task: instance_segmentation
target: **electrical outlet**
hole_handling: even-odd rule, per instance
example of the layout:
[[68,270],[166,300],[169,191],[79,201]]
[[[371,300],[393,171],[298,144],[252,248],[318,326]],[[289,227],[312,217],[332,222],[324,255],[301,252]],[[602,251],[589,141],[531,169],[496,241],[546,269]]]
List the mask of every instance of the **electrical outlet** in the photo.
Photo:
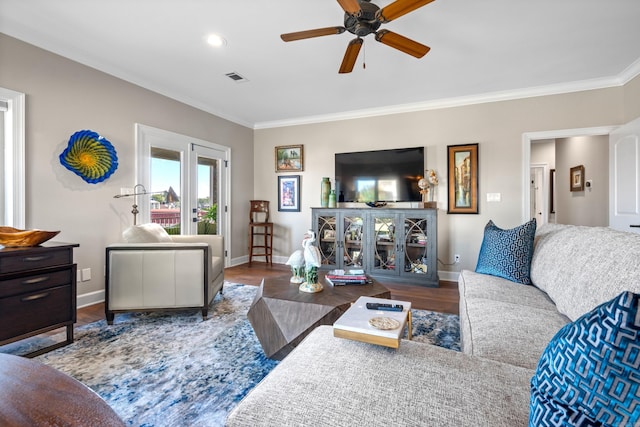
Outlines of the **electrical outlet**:
[[454,263],[459,263],[460,261],[460,256],[459,254],[455,254],[454,257]]

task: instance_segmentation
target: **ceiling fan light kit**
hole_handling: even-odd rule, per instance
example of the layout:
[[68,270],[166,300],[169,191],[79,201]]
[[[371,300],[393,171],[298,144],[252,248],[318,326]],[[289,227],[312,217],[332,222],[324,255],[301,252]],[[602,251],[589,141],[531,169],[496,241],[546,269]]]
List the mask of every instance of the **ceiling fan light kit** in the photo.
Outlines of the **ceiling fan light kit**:
[[430,51],[429,47],[403,36],[385,29],[379,30],[380,26],[430,3],[435,0],[397,0],[381,9],[369,0],[336,0],[345,12],[344,26],[322,28],[283,34],[280,38],[286,42],[330,35],[341,34],[347,31],[358,37],[349,42],[338,73],[348,73],[352,71],[363,43],[362,37],[375,33],[375,40],[417,58],[421,58]]

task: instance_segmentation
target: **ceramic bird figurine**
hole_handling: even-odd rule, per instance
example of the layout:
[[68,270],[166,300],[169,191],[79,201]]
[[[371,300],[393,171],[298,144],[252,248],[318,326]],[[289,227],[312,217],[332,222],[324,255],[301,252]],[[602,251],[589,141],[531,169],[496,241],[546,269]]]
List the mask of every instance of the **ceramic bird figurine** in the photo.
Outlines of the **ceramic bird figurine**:
[[291,266],[292,274],[290,281],[292,283],[300,284],[300,283],[304,282],[304,268],[305,262],[304,257],[303,250],[299,249],[293,252],[285,264]]
[[323,290],[322,284],[318,283],[318,276],[317,271],[321,264],[321,255],[319,249],[314,245],[315,239],[315,232],[309,230],[305,235],[302,245],[304,249],[305,271],[305,282],[301,284],[299,289],[304,292],[312,293],[319,292]]

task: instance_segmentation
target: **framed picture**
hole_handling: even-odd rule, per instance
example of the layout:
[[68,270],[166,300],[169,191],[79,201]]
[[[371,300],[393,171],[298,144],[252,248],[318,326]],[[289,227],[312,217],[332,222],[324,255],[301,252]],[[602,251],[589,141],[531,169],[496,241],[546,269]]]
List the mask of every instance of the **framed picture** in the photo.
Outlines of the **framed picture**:
[[275,155],[276,173],[281,172],[294,172],[303,171],[303,145],[291,145],[289,146],[279,146],[275,147]]
[[570,191],[574,192],[575,191],[584,191],[584,165],[580,165],[575,167],[570,168]]
[[278,211],[291,212],[300,212],[300,175],[292,175],[288,176],[278,176]]
[[448,213],[453,214],[478,214],[478,144],[458,145],[448,146]]

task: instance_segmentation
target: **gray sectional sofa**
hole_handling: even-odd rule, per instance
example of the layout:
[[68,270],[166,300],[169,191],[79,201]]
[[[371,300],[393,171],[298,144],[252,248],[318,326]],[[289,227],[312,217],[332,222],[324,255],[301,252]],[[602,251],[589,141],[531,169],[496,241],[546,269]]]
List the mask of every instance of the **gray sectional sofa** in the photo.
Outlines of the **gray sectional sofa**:
[[331,326],[320,326],[309,336],[239,403],[226,420],[228,426],[347,426],[351,425],[376,426],[523,426],[529,423],[530,383],[541,355],[549,342],[563,326],[626,290],[640,294],[640,235],[620,232],[601,227],[585,227],[548,224],[540,228],[536,233],[530,276],[534,286],[517,284],[501,278],[464,270],[459,277],[461,335],[461,352],[404,340],[399,349],[395,350],[333,337]]

